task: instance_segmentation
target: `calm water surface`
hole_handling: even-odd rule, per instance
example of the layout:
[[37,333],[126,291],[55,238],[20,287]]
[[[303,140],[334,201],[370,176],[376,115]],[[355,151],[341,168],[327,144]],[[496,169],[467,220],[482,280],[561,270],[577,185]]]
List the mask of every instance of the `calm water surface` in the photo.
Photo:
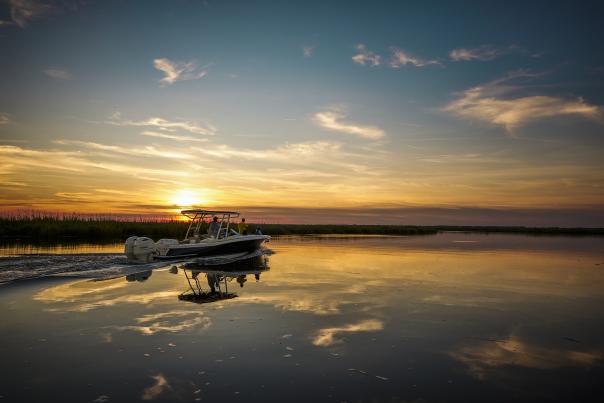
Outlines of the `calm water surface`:
[[97,253],[123,253],[124,243],[95,244],[72,244],[44,245],[16,242],[4,244],[0,243],[0,256],[13,256],[29,254],[74,254]]
[[[602,401],[604,391],[604,239],[505,235],[442,234],[437,236],[400,238],[277,239],[269,245],[276,253],[268,258],[269,271],[235,266],[236,273],[226,278],[228,289],[236,298],[201,304],[179,299],[179,294],[190,289],[192,271],[170,272],[169,267],[140,275],[100,281],[56,279],[21,282],[0,288],[0,338],[3,352],[0,367],[0,401],[126,402],[137,401],[427,401]],[[204,271],[195,275],[203,291],[210,290]]]

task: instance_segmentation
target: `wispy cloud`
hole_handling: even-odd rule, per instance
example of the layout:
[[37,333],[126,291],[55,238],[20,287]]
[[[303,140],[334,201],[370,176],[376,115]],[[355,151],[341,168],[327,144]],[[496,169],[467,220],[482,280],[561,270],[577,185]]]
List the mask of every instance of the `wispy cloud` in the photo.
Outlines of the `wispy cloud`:
[[18,146],[6,145],[0,145],[0,161],[7,170],[18,168],[22,169],[33,168],[47,168],[55,170],[76,172],[84,169],[87,163],[74,152],[50,150],[39,150],[23,148]]
[[470,61],[474,60],[483,61],[489,61],[505,55],[520,49],[519,47],[514,45],[502,48],[498,48],[491,45],[484,45],[474,48],[461,48],[453,49],[449,54],[450,59],[455,62],[460,61]]
[[12,121],[9,114],[7,113],[0,113],[0,125],[8,124],[12,122]]
[[374,126],[367,126],[349,122],[348,123],[341,121],[347,117],[340,109],[334,109],[318,112],[313,116],[313,121],[320,126],[329,130],[350,134],[369,139],[376,140],[382,138],[385,134],[383,130]]
[[602,111],[600,107],[588,103],[581,98],[570,99],[546,95],[529,95],[525,96],[519,95],[525,88],[522,84],[517,83],[518,80],[534,79],[537,75],[522,71],[518,71],[486,84],[474,87],[460,93],[457,98],[441,109],[444,111],[462,117],[503,126],[509,131],[526,123],[551,117],[567,115],[576,115],[600,120],[602,116]]
[[10,0],[9,2],[11,19],[13,21],[2,21],[3,25],[10,25],[14,24],[21,28],[25,28],[32,21],[43,18],[56,12],[58,9],[57,5],[53,2],[49,1],[27,0]]
[[104,123],[120,126],[126,126],[143,127],[156,128],[160,130],[172,133],[181,130],[194,134],[203,135],[214,135],[217,130],[214,126],[208,124],[204,126],[194,121],[170,121],[166,119],[158,117],[152,117],[142,120],[124,120],[119,112],[115,112],[109,120]]
[[279,146],[274,148],[264,149],[258,150],[232,147],[225,144],[219,145],[209,145],[202,148],[195,147],[191,149],[197,153],[219,159],[229,159],[234,158],[252,160],[268,160],[294,163],[302,156],[306,161],[318,158],[323,158],[327,155],[333,155],[341,153],[342,144],[325,141],[315,141],[313,142],[293,143]]
[[164,77],[159,81],[162,86],[170,85],[177,81],[200,79],[208,73],[208,69],[201,69],[197,67],[195,62],[191,61],[187,62],[176,61],[172,61],[166,58],[158,58],[153,61],[153,64],[156,69],[164,73]]
[[[405,51],[395,47],[391,47],[391,54],[387,65],[394,69],[398,69],[409,64],[416,67],[423,67],[431,65],[441,65],[443,64],[436,60],[428,60],[414,56]],[[356,47],[358,53],[351,58],[356,63],[365,66],[377,67],[384,63],[383,57],[367,49],[364,44],[358,44]]]
[[54,143],[57,144],[102,151],[132,156],[154,157],[180,159],[184,159],[193,158],[190,154],[175,151],[171,151],[163,148],[159,149],[153,146],[133,147],[110,145],[92,142],[69,140],[55,140]]
[[304,57],[308,58],[311,57],[314,51],[315,46],[304,46],[302,50],[303,52]]
[[52,78],[62,80],[68,80],[72,78],[72,74],[68,71],[64,69],[55,67],[50,67],[44,70],[43,69],[43,73]]
[[400,49],[394,47],[392,50],[392,54],[390,60],[390,67],[397,69],[406,65],[412,65],[416,67],[423,67],[431,65],[438,65],[443,66],[440,62],[436,60],[428,60],[417,57],[411,55],[407,52]]
[[[106,173],[111,172],[134,176],[149,175],[156,175],[168,177],[186,176],[187,174],[178,170],[160,169],[138,165],[109,162],[106,155],[111,152],[115,155],[129,155],[123,150],[103,149],[110,146],[99,145],[95,146],[89,144],[88,148],[92,152],[86,152],[82,150],[69,151],[63,150],[39,150],[7,145],[0,145],[0,166],[4,167],[7,173],[16,173],[43,168],[47,172],[67,172],[71,174],[81,173],[85,174],[89,173],[94,169],[102,170]],[[144,152],[139,156],[146,157],[156,157],[151,153]],[[62,143],[56,140],[55,144],[71,145]]]
[[382,64],[382,60],[381,56],[367,49],[364,44],[358,44],[356,47],[358,53],[351,58],[356,63],[365,66],[365,65],[374,66],[378,66]]
[[178,141],[197,142],[205,142],[209,139],[182,135],[166,133],[157,132],[153,131],[142,131],[141,135],[152,137],[162,138],[167,139]]
[[81,0],[5,0],[4,3],[8,3],[10,14],[10,20],[6,20],[0,21],[0,26],[8,26],[15,25],[21,28],[27,28],[31,22],[49,17],[53,15],[59,14],[67,10],[74,11],[87,3]]

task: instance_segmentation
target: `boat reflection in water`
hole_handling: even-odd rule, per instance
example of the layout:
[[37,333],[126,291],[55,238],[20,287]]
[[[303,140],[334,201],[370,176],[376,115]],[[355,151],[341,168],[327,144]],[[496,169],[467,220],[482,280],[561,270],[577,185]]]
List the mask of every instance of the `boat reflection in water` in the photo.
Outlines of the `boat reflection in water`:
[[[237,297],[237,293],[229,292],[229,283],[235,280],[240,287],[243,287],[249,276],[254,276],[255,280],[259,282],[262,273],[269,270],[269,259],[267,255],[263,253],[254,253],[237,260],[224,263],[215,260],[209,261],[201,259],[194,262],[189,262],[179,266],[187,280],[189,288],[178,296],[180,300],[198,303],[208,303]],[[179,271],[175,267],[170,271],[175,274]]]
[[146,270],[148,271],[144,271],[130,274],[126,276],[126,280],[129,282],[143,282],[150,278],[152,274],[152,270]]

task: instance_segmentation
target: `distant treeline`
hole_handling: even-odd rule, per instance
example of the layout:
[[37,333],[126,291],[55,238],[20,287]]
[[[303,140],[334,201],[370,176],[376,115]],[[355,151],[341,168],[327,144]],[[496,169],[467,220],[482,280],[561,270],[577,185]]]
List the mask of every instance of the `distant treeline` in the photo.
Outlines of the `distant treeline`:
[[484,233],[511,233],[537,235],[581,235],[585,236],[600,235],[604,235],[604,228],[599,228],[593,227],[589,228],[579,227],[536,227],[514,226],[453,226],[442,225],[436,226],[421,227],[435,229],[440,232],[449,231],[471,232]]
[[[170,238],[183,239],[188,227],[188,222],[174,220],[154,221],[127,221],[70,217],[25,217],[0,218],[0,238],[39,241],[62,241],[69,239],[76,241],[122,241],[131,235],[147,236],[156,240],[162,238]],[[463,231],[487,233],[521,233],[539,235],[604,235],[604,228],[546,228],[489,226],[416,226],[394,225],[312,225],[290,224],[261,224],[262,234],[275,235],[348,234],[353,235],[423,235],[434,234],[441,231]],[[249,224],[250,233],[254,232],[257,224]]]
[[256,226],[260,226],[262,233],[268,235],[313,235],[336,234],[363,235],[425,235],[438,233],[438,229],[418,226],[392,225],[319,225],[287,224],[271,224],[255,225],[250,225],[252,234]]

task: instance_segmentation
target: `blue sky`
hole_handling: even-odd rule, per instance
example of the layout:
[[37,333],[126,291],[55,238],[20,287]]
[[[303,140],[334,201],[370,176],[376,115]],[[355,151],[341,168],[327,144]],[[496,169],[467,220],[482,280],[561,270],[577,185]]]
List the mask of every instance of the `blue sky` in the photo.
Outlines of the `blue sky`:
[[[603,150],[604,56],[602,49],[604,6],[597,2],[506,2],[498,5],[479,2],[237,2],[191,1],[157,2],[9,0],[0,5],[0,143],[3,168],[0,203],[7,209],[28,208],[50,210],[163,213],[186,205],[285,208],[294,216],[297,208],[315,207],[318,215],[338,209],[378,208],[399,211],[424,208],[512,211],[555,211],[558,222],[572,223],[575,216],[597,217],[604,197],[601,155]],[[519,213],[517,221],[506,215],[506,223],[523,224],[528,217]],[[360,217],[343,214],[341,221],[363,221]]]

